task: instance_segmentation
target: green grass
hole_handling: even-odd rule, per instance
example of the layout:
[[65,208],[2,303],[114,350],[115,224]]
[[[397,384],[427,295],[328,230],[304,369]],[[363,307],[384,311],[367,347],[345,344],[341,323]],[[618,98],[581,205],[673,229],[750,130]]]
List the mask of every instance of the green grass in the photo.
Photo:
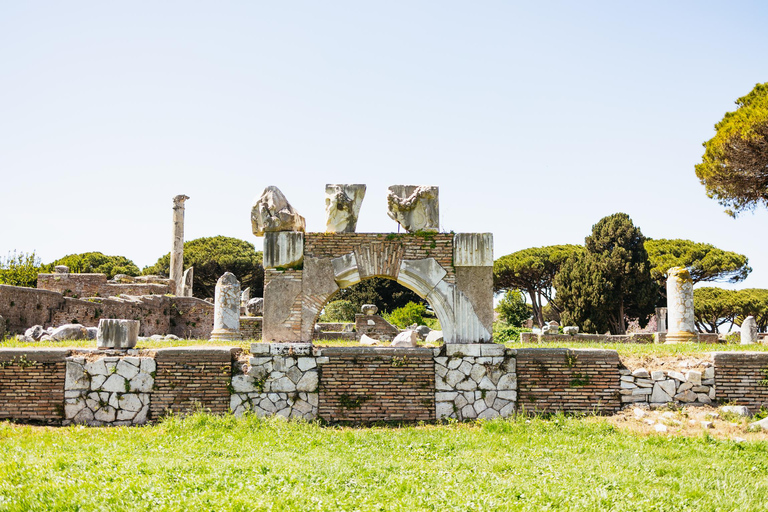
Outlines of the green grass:
[[703,434],[701,438],[642,436],[618,430],[599,420],[571,418],[497,420],[485,423],[393,428],[325,428],[316,424],[196,414],[185,419],[174,417],[153,426],[128,428],[38,428],[0,423],[0,510],[407,510],[566,510],[663,511],[768,510],[768,443],[719,441]]

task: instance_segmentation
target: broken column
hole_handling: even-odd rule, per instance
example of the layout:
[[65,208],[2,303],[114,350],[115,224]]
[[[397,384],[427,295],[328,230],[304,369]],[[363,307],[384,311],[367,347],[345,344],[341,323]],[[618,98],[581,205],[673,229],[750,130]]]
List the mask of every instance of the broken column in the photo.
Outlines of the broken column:
[[667,308],[661,307],[655,308],[656,313],[657,327],[656,332],[661,333],[667,333]]
[[387,198],[388,208],[388,216],[400,224],[407,232],[428,231],[439,231],[439,199],[438,194],[439,190],[437,186],[394,185],[389,187]]
[[745,318],[741,325],[740,334],[740,344],[745,345],[754,344],[758,342],[758,337],[757,333],[758,329],[755,317],[750,315]]
[[231,272],[226,272],[217,282],[215,289],[214,323],[211,335],[211,340],[222,340],[235,341],[240,339],[240,301],[241,297],[240,284],[236,277]]
[[668,270],[667,276],[668,330],[665,343],[671,344],[683,342],[697,341],[697,333],[694,321],[693,292],[693,282],[688,269],[681,267],[674,267]]
[[170,279],[175,283],[175,293],[180,296],[183,292],[183,256],[184,234],[184,202],[190,198],[185,195],[176,195],[173,200],[173,238],[172,249],[170,255]]
[[183,278],[183,289],[180,296],[191,297],[193,296],[193,279],[194,275],[193,270],[194,267],[190,267],[184,271]]
[[355,231],[361,205],[366,192],[366,185],[362,184],[326,184],[326,197],[325,201],[326,209],[326,232],[331,233],[354,233]]
[[97,344],[98,348],[128,349],[135,347],[138,338],[140,323],[138,320],[117,319],[100,319],[97,332]]

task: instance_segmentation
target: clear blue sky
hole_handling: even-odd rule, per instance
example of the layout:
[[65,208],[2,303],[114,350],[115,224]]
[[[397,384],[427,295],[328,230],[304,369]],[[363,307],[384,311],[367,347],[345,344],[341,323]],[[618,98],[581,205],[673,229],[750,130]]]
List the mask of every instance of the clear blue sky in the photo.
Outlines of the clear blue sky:
[[393,232],[397,225],[386,216],[386,187],[395,183],[439,185],[442,230],[494,232],[497,257],[526,247],[581,242],[601,216],[626,211],[647,237],[692,239],[747,254],[755,271],[741,286],[768,288],[767,211],[732,219],[706,194],[693,173],[716,123],[755,83],[768,81],[768,6],[758,2],[244,2],[4,2],[0,3],[0,212],[0,253],[35,250],[45,263],[66,254],[96,250],[130,257],[140,266],[151,264],[171,247],[171,197],[187,193],[186,239],[224,234],[262,244],[250,233],[249,213],[252,200],[268,185],[277,185],[307,220],[308,231],[323,231],[325,183],[367,183],[358,231]]

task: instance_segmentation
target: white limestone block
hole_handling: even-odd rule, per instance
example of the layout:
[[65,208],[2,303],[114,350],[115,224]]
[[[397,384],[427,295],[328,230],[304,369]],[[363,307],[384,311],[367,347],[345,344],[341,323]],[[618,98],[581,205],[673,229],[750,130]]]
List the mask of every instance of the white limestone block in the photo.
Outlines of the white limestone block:
[[122,393],[126,392],[126,381],[121,375],[113,374],[107,379],[101,387],[101,390],[108,392],[117,392]]
[[282,232],[268,233],[265,237],[263,249],[263,260],[265,268],[286,268],[298,266],[303,262],[304,254],[304,233],[295,231],[280,231]]
[[476,267],[493,266],[493,233],[457,233],[454,237],[453,243],[454,255],[454,266],[469,267]]
[[407,232],[428,231],[439,231],[439,189],[435,186],[420,186],[394,185],[389,187],[387,198],[388,208],[388,216],[400,224]]
[[282,192],[277,187],[268,186],[261,195],[255,200],[251,210],[252,231],[255,236],[262,236],[267,232],[298,231],[305,231],[305,220],[290,204]]
[[97,335],[97,344],[99,348],[112,348],[121,349],[134,348],[137,342],[140,324],[139,320],[115,319],[99,319]]
[[308,371],[301,377],[296,386],[296,391],[310,392],[316,392],[319,382],[318,375],[317,371]]
[[391,344],[392,347],[417,347],[418,335],[415,330],[405,330],[407,331],[400,332],[394,339]]
[[326,232],[331,233],[351,233],[355,232],[356,226],[362,202],[366,192],[366,185],[362,184],[327,184],[325,190]]

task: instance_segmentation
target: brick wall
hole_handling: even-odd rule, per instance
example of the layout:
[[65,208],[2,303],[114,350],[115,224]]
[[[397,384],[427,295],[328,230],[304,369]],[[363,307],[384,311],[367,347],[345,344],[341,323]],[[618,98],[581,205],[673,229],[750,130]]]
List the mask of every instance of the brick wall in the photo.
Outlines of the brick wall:
[[63,307],[64,299],[61,294],[53,292],[31,288],[18,287],[5,285],[0,285],[0,314],[6,321],[7,332],[14,334],[22,333],[31,326],[37,324],[50,327],[54,312]]
[[611,413],[621,408],[619,395],[620,383],[620,362],[617,352],[612,350],[580,349],[518,349],[516,354],[517,362],[518,394],[518,409],[540,412],[554,412],[560,410],[567,412],[606,412]]
[[319,408],[319,416],[327,421],[361,423],[380,421],[429,421],[435,418],[434,393],[435,389],[433,349],[353,348],[323,348],[322,356],[328,357],[328,362],[321,366]]
[[70,351],[66,349],[2,349],[0,353],[0,419],[12,419],[26,421],[57,423],[63,419],[64,399],[64,385],[66,370],[66,358]]
[[758,411],[761,407],[768,407],[768,353],[762,352],[729,352],[714,354],[715,379],[716,399],[721,402],[733,402],[734,404],[747,406],[753,413]]
[[240,331],[243,340],[261,340],[262,336],[262,317],[250,317],[240,316]]
[[37,288],[61,293],[65,296],[74,298],[91,297],[103,297],[116,296],[122,294],[141,296],[142,295],[162,295],[168,293],[173,293],[173,282],[167,279],[162,283],[144,283],[140,282],[130,283],[120,283],[108,282],[106,274],[94,273],[55,273],[53,274],[38,274]]
[[155,360],[157,365],[154,388],[151,395],[150,418],[155,420],[168,410],[178,413],[189,412],[200,406],[214,413],[224,413],[230,410],[230,387],[233,359],[239,349],[232,349],[228,347],[187,347],[159,349],[155,352]]
[[210,303],[198,298],[190,297],[167,297],[166,299],[169,303],[168,311],[170,316],[168,320],[169,326],[169,330],[168,334],[173,334],[182,338],[189,339],[201,339],[205,340],[209,339],[213,328],[214,304]]
[[197,298],[187,297],[170,297],[162,295],[150,295],[141,297],[121,298],[114,297],[110,298],[96,297],[85,299],[77,299],[63,296],[59,293],[46,290],[0,285],[0,315],[6,320],[8,332],[14,334],[23,333],[27,328],[39,324],[46,328],[52,326],[56,327],[68,323],[80,323],[85,326],[96,327],[101,318],[118,318],[140,320],[140,335],[149,336],[156,334],[173,334],[185,338],[208,339],[212,330],[214,305]]
[[410,260],[422,259],[430,257],[434,258],[448,273],[445,280],[452,283],[455,279],[453,264],[453,241],[454,235],[450,233],[438,233],[418,234],[406,233],[402,234],[362,233],[306,233],[304,240],[304,255],[311,257],[339,257],[355,251],[360,251],[361,247],[379,244],[391,246],[391,253],[401,253],[403,259]]

